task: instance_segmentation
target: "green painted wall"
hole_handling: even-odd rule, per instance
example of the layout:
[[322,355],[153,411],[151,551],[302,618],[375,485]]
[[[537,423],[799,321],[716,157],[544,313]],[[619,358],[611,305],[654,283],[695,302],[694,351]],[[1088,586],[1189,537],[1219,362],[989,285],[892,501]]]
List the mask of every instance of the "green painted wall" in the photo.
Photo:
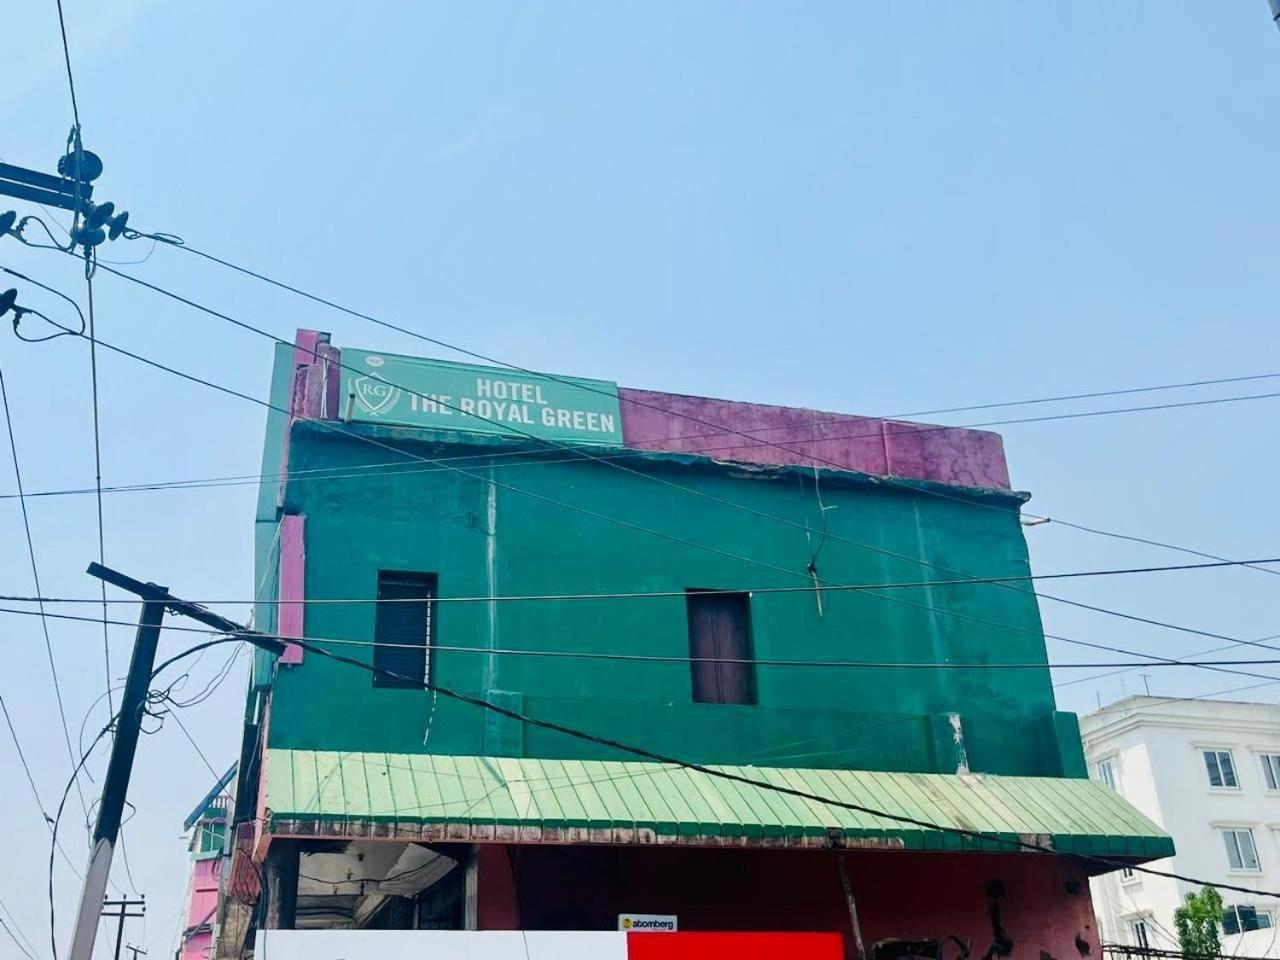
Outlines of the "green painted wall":
[[[277,589],[277,542],[280,488],[279,474],[281,470],[284,432],[287,418],[283,410],[289,409],[293,372],[293,346],[281,343],[275,346],[269,400],[272,408],[268,410],[261,473],[265,480],[260,484],[255,515],[255,600],[275,598]],[[260,688],[268,682],[272,674],[273,658],[268,654],[255,648],[252,671],[253,688]],[[267,632],[274,631],[276,624],[276,610],[272,604],[255,604],[254,621],[258,628]]]
[[[626,460],[641,477],[597,463],[502,464],[511,444],[453,436],[428,445],[421,430],[350,427],[423,457],[475,456],[459,471],[409,462],[400,473],[289,482],[285,510],[306,515],[306,584],[308,600],[373,596],[379,569],[436,572],[442,597],[753,588],[805,584],[810,550],[805,532],[675,490],[654,477],[810,526],[817,544],[822,526],[811,470],[746,470],[678,456]],[[585,650],[688,656],[684,599],[639,600],[440,603],[436,642],[480,651],[435,653],[435,681],[546,718],[694,761],[955,772],[955,751],[948,712],[961,714],[971,769],[996,773],[1083,776],[1079,743],[1061,735],[1075,720],[1056,712],[1047,669],[873,670],[758,666],[756,706],[693,704],[687,663],[631,663],[489,655],[486,648]],[[1045,662],[1037,602],[1026,590],[977,585],[904,589],[880,593],[824,592],[822,617],[811,593],[755,595],[750,603],[757,658],[930,662]],[[424,692],[373,688],[370,674],[312,654],[299,666],[279,667],[274,683],[269,745],[294,748],[598,758],[609,751]],[[824,472],[821,492],[831,533],[881,549],[980,576],[1024,575],[1030,570],[1014,497],[987,497],[981,505],[875,481]],[[953,576],[909,561],[828,538],[818,560],[819,576],[832,583],[905,582]],[[290,472],[332,467],[344,472],[396,460],[391,451],[304,422],[292,428]],[[310,604],[304,629],[311,638],[373,639],[374,605]],[[539,500],[541,495],[736,556],[696,549]],[[343,654],[371,660],[369,647],[334,646]],[[535,496],[485,483],[489,475]]]

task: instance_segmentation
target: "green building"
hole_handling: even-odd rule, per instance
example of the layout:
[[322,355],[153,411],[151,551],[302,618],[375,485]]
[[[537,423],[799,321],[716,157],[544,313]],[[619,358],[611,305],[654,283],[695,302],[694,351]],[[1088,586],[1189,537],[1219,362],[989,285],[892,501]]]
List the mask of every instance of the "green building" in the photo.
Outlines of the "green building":
[[[1137,863],[1172,853],[1169,838],[1086,774],[1075,716],[1056,709],[1020,523],[1023,494],[1011,490],[1000,439],[993,434],[620,388],[612,383],[342,350],[306,330],[276,357],[265,449],[257,526],[258,629],[307,642],[277,660],[259,653],[247,706],[233,879],[262,901],[256,921],[231,908],[222,950],[258,929],[312,927],[596,930],[629,913],[679,915],[681,930],[836,930],[864,954],[904,939],[939,943],[962,930],[984,951],[1003,897],[1006,934],[1024,916],[1038,946],[1057,958],[1096,943],[1085,877],[1106,864],[1034,853],[1032,846]],[[885,897],[898,884],[905,897],[926,881],[936,888],[926,912]],[[665,761],[734,771],[737,781]]]

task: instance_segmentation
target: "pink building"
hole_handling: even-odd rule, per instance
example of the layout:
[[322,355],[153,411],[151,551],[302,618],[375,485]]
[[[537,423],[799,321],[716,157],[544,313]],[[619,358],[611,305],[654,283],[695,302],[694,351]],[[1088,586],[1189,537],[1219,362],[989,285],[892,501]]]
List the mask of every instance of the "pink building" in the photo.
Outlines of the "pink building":
[[229,861],[225,841],[228,817],[232,804],[225,787],[236,770],[234,766],[192,812],[184,824],[190,835],[189,847],[192,865],[188,887],[185,919],[178,943],[177,960],[210,960],[213,954],[214,930],[224,865]]

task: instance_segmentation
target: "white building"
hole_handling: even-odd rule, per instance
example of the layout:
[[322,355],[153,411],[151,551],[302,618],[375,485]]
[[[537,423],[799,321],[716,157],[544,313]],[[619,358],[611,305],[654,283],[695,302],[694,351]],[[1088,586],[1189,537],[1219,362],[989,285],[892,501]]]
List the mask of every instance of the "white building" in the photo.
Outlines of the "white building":
[[[1280,705],[1130,696],[1080,719],[1089,775],[1108,784],[1174,837],[1176,857],[1147,864],[1150,868],[1257,890],[1280,891]],[[1126,869],[1091,880],[1096,911],[1103,941],[1177,951],[1174,912],[1195,885]],[[1222,890],[1225,911],[1222,954],[1243,957],[1280,957],[1280,901],[1273,897]]]

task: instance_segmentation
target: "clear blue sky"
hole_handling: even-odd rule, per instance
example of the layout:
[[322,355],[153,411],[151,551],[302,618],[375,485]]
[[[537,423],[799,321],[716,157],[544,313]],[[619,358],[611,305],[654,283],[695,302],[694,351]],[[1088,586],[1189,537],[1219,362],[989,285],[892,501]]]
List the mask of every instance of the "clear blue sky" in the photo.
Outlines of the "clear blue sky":
[[[1280,88],[1280,41],[1264,2],[913,3],[407,4],[175,4],[65,0],[86,144],[106,159],[98,195],[129,208],[138,227],[161,230],[429,333],[532,367],[606,378],[630,385],[873,414],[1280,370],[1276,89]],[[1038,512],[1239,557],[1276,554],[1277,400],[1004,428],[1014,479]],[[105,483],[257,472],[263,411],[106,355],[101,364]],[[119,494],[107,498],[107,559],[194,597],[250,595],[252,488]],[[208,786],[208,772],[172,722],[140,747],[128,835],[134,878],[153,903],[146,927],[130,934],[160,958],[170,950],[186,872],[180,820]],[[87,348],[79,341],[31,346],[0,336],[29,490],[92,484]],[[103,275],[97,283],[100,336],[264,397],[271,353],[265,342]],[[0,158],[45,167],[59,154],[71,117],[53,0],[5,10]],[[1057,594],[1242,638],[1280,633],[1277,582],[1258,572],[1232,571],[1055,584]],[[419,345],[161,248],[136,272],[290,336],[297,325],[328,329],[341,344],[417,353]],[[38,621],[0,616],[9,658],[0,681],[46,805],[55,804],[68,770]],[[0,895],[46,958],[45,833],[8,741],[0,737],[9,864]],[[32,501],[32,520],[47,594],[91,595],[83,566],[97,554],[92,496]],[[1046,525],[1027,530],[1039,572],[1178,561],[1180,556]],[[1046,603],[1045,625],[1056,633],[1178,656],[1216,643]],[[91,626],[51,626],[73,736],[105,681],[100,637]],[[183,719],[218,769],[235,756],[241,673]],[[0,501],[0,591],[26,594],[31,588],[16,501]],[[74,262],[0,240],[0,262],[79,294]],[[1205,694],[1249,681],[1196,670],[1150,670],[1155,694]],[[1141,687],[1137,673],[1062,690],[1064,708],[1083,709]],[[1170,400],[1280,390],[1280,380],[1167,396]],[[79,884],[60,868],[58,902],[64,935]],[[132,633],[123,627],[112,638],[113,668],[123,674]],[[148,247],[121,241],[101,251],[105,259],[134,260]],[[72,798],[64,835],[75,859],[84,856]],[[1089,651],[1050,642],[1055,660],[1091,658]],[[0,456],[0,492],[14,489],[7,456]],[[198,668],[194,691],[217,665],[212,655]],[[100,703],[87,722],[90,737],[106,716]],[[1280,684],[1244,695],[1274,699]]]

